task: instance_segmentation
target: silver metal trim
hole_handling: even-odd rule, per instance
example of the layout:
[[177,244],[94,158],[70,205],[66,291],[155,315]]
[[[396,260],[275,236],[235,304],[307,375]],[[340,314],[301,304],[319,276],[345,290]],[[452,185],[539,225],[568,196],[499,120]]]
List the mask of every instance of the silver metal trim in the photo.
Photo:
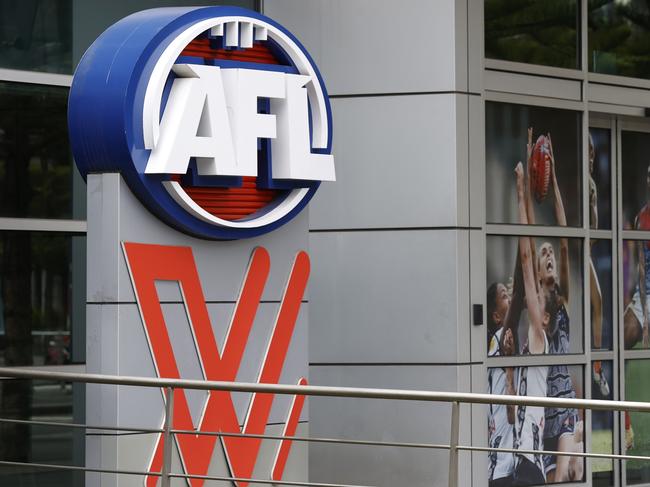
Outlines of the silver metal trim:
[[42,72],[18,70],[4,68],[0,68],[0,81],[4,81],[24,83],[55,86],[70,87],[72,82],[72,75]]
[[329,397],[344,397],[435,402],[456,402],[474,404],[497,404],[548,407],[586,408],[596,410],[650,412],[650,403],[640,402],[574,399],[564,399],[548,397],[539,397],[499,395],[492,395],[485,393],[439,392],[417,390],[409,390],[321,386],[213,381],[91,374],[80,374],[0,367],[0,377],[22,379],[37,379],[51,381],[57,381],[164,388],[168,387],[181,389],[271,393],[275,394]]
[[84,220],[58,219],[19,218],[12,218],[0,217],[0,231],[4,230],[17,231],[33,231],[52,232],[83,233],[87,233],[87,222]]
[[577,80],[582,80],[584,76],[582,70],[578,69],[574,69],[562,68],[516,62],[485,58],[485,66],[486,70],[491,70],[530,74],[545,77],[550,77]]

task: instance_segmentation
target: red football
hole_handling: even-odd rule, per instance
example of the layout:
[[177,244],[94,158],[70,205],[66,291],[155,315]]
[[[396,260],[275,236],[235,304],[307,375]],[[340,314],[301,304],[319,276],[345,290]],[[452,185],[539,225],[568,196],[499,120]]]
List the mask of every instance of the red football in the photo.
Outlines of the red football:
[[547,195],[550,181],[551,163],[551,150],[548,136],[540,135],[533,148],[531,156],[531,165],[530,170],[531,174],[531,183],[533,194],[538,203],[541,203]]

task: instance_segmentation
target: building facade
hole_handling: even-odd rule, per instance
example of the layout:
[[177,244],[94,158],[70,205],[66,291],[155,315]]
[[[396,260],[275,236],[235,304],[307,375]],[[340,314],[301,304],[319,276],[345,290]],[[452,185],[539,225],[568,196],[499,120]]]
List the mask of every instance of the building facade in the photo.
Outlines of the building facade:
[[[411,0],[404,2],[345,0],[229,2],[261,11],[292,31],[312,54],[326,81],[332,105],[337,182],[323,185],[310,205],[309,370],[310,384],[505,393],[494,385],[501,372],[513,371],[512,387],[521,393],[525,377],[546,376],[546,395],[646,401],[650,353],[647,345],[646,274],[650,232],[650,121],[650,9],[638,0],[505,0]],[[86,185],[75,169],[67,143],[66,107],[71,75],[83,52],[105,28],[130,13],[152,7],[215,2],[170,2],[32,1],[2,3],[0,61],[0,195],[1,273],[0,330],[2,365],[86,367]],[[447,443],[450,412],[445,406],[317,399],[309,401],[311,435]],[[372,485],[444,485],[447,480],[447,453],[309,445],[309,476],[312,481]],[[650,442],[650,425],[641,414],[542,411],[536,416],[545,447],[562,436],[579,450],[647,455]],[[84,390],[58,384],[3,382],[0,409],[2,417],[84,419]],[[83,463],[83,436],[51,429],[2,425],[1,459]],[[541,484],[557,481],[600,485],[642,485],[650,482],[647,463],[588,460],[580,465],[540,457]],[[517,461],[461,452],[461,484],[480,486],[514,472]],[[494,444],[499,421],[491,407],[467,407],[461,411],[461,443]],[[6,479],[42,485],[67,485],[84,480],[68,473],[5,470]],[[540,335],[547,344],[536,350],[533,337],[540,329],[521,288],[530,272],[548,318]],[[535,254],[530,266],[523,257],[522,246]],[[522,162],[521,195],[515,169]]]

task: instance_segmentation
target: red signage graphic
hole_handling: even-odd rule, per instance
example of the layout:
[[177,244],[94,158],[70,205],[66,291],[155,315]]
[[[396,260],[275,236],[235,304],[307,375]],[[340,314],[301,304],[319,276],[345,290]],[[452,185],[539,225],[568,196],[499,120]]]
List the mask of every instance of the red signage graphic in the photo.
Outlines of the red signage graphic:
[[[220,355],[212,327],[191,248],[133,243],[124,243],[124,251],[158,377],[164,378],[181,378],[155,285],[158,280],[175,281],[179,283],[205,379],[217,381],[235,381],[270,270],[270,258],[266,249],[259,247],[253,251],[222,350]],[[242,429],[229,391],[210,391],[200,424],[194,426],[185,392],[177,389],[174,396],[173,429],[264,435],[275,394],[265,393],[253,393]],[[278,383],[293,333],[309,275],[310,266],[308,254],[301,251],[296,255],[258,378],[258,383]],[[177,434],[174,439],[186,474],[202,476],[207,475],[218,437],[213,435]],[[232,476],[244,479],[252,478],[262,438],[220,437]],[[280,442],[271,472],[271,480],[281,480],[292,442],[286,439]],[[293,401],[284,430],[284,436],[294,436],[304,401],[304,396],[296,396]],[[159,434],[149,471],[160,472],[162,467],[163,436]],[[155,487],[159,477],[151,476],[146,479],[147,487]],[[204,479],[190,479],[192,487],[202,487]],[[245,487],[249,482],[241,481],[237,485]],[[299,384],[306,384],[307,380],[301,377]]]

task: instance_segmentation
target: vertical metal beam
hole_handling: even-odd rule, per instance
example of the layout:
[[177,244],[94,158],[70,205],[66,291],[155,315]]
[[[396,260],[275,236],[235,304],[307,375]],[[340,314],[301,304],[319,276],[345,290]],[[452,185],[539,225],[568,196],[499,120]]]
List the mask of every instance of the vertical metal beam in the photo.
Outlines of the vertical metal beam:
[[173,387],[168,387],[167,389],[165,411],[165,418],[163,432],[163,462],[161,476],[161,487],[171,487],[171,479],[169,475],[171,471],[172,449],[172,439],[173,441],[171,430],[173,427],[174,392]]
[[459,461],[458,456],[459,428],[459,402],[452,402],[451,421],[450,439],[449,460],[449,478],[448,487],[457,487],[458,483]]

